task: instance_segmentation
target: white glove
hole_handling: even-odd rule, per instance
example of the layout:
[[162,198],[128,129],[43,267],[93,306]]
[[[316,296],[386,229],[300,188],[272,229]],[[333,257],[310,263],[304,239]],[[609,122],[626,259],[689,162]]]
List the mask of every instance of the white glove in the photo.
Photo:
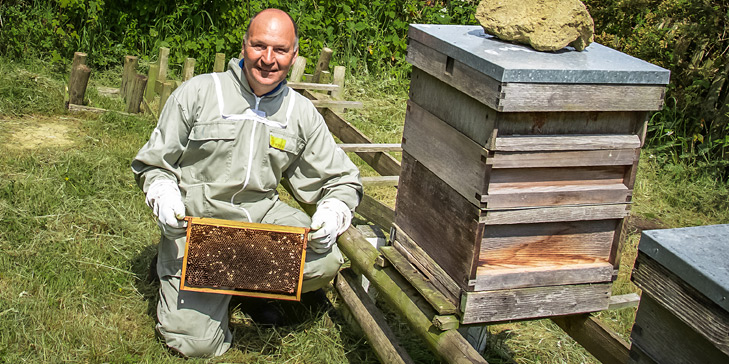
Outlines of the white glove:
[[158,179],[151,184],[147,192],[146,197],[147,205],[153,209],[154,215],[158,217],[157,225],[161,228],[163,235],[169,239],[173,240],[186,235],[186,230],[187,222],[184,220],[185,216],[185,207],[177,183],[171,180],[162,179]]
[[309,240],[309,246],[315,252],[321,254],[327,252],[336,241],[337,236],[346,231],[351,222],[352,214],[348,206],[341,201],[336,199],[328,199],[321,202],[318,206],[316,211],[312,217],[311,229],[315,231],[310,233]]

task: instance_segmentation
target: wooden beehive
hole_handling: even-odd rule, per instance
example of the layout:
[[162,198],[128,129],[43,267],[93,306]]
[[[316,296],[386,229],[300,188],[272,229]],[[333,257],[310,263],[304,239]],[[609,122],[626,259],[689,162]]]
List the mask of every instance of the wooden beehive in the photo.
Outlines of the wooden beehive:
[[583,52],[569,51],[546,53],[503,42],[485,34],[479,26],[412,25],[409,34],[408,61],[414,65],[403,137],[403,157],[396,208],[395,246],[415,263],[451,301],[460,307],[463,323],[489,322],[560,315],[606,309],[609,298],[611,282],[618,265],[619,231],[628,212],[640,149],[643,142],[648,112],[661,108],[668,71],[594,43]]
[[642,291],[641,300],[631,334],[632,347],[629,363],[640,364],[669,363],[689,363],[718,364],[729,363],[729,274],[729,251],[726,246],[729,241],[729,225],[706,226],[663,230],[644,231],[640,240],[638,255],[631,278]]
[[208,218],[188,217],[187,239],[183,261],[180,289],[193,291],[290,300],[300,300],[303,270],[309,228],[243,222]]

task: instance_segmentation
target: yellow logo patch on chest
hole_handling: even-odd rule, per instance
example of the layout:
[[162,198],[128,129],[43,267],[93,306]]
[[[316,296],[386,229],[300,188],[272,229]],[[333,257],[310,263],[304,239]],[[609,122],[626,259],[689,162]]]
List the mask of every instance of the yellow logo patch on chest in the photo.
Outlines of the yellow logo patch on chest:
[[283,151],[286,145],[286,140],[282,138],[279,138],[273,135],[270,135],[270,146],[272,147]]

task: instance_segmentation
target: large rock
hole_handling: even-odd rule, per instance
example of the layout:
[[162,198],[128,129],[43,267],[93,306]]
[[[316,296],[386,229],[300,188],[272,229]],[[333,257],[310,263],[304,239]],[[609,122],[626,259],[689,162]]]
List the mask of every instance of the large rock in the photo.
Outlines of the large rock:
[[494,35],[503,40],[527,44],[540,51],[555,51],[570,45],[580,52],[593,41],[594,23],[584,4],[578,0],[482,0],[477,9],[476,18],[484,28],[486,32]]

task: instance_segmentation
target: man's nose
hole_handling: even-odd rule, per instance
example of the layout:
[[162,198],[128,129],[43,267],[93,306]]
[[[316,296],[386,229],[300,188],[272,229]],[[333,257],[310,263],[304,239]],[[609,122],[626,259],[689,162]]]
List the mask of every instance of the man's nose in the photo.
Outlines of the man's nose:
[[274,62],[274,57],[273,48],[271,47],[267,47],[263,53],[261,60],[265,63],[270,64]]

